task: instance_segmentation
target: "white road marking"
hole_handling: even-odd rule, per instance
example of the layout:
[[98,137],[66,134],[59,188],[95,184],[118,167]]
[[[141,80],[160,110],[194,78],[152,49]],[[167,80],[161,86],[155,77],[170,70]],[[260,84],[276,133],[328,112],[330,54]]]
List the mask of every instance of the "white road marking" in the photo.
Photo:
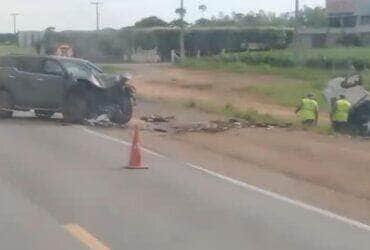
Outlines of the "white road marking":
[[105,245],[91,234],[85,229],[79,225],[77,224],[70,224],[63,226],[65,230],[66,230],[73,236],[81,242],[92,250],[110,250],[110,248]]
[[[275,199],[281,201],[285,202],[300,208],[325,216],[329,218],[334,219],[351,226],[370,232],[370,225],[365,224],[361,222],[339,215],[324,209],[319,208],[305,203],[297,200],[292,199],[276,193],[260,188],[238,180],[234,179],[212,171],[202,167],[190,163],[186,163],[186,167],[187,166],[197,170],[208,174],[236,185],[250,190],[261,194]],[[87,128],[83,127],[83,130],[88,133],[110,141],[122,144],[126,146],[131,146],[131,143],[111,137],[101,133],[96,132]],[[143,148],[143,151],[155,156],[162,158],[168,158],[163,155],[147,149]]]
[[[132,143],[127,142],[101,133],[94,131],[85,127],[82,127],[83,130],[88,133],[107,140],[124,145],[124,146],[131,147]],[[161,158],[166,158],[164,155],[160,154],[146,148],[142,147],[142,150],[147,153]]]
[[238,186],[251,190],[264,195],[293,205],[304,209],[313,212],[323,215],[330,218],[335,219],[344,223],[358,228],[363,230],[370,231],[370,226],[355,220],[350,219],[336,214],[327,210],[319,208],[313,206],[281,195],[246,183],[220,174],[196,165],[189,163],[185,164],[192,168],[203,172],[231,183]]

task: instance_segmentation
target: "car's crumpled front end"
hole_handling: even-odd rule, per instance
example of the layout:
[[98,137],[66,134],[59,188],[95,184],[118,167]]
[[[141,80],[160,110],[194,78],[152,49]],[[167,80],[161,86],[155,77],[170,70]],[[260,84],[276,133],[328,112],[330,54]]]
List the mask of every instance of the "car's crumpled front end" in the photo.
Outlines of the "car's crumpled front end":
[[89,92],[90,119],[91,118],[97,117],[105,114],[109,117],[111,121],[118,123],[124,123],[128,122],[131,118],[132,114],[132,107],[135,103],[135,98],[136,90],[134,86],[128,83],[131,78],[130,74],[106,74],[102,73],[100,74],[92,74],[88,81],[96,87],[95,91]]

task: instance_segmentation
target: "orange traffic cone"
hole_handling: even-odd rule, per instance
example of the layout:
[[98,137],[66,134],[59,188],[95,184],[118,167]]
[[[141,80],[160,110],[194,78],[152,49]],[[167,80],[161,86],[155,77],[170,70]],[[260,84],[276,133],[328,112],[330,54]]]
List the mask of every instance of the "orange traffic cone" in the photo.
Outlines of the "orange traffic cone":
[[143,166],[141,154],[140,140],[139,137],[139,129],[138,125],[135,125],[134,130],[134,136],[133,140],[131,153],[130,158],[130,162],[128,167],[125,168],[127,169],[148,169],[148,168]]

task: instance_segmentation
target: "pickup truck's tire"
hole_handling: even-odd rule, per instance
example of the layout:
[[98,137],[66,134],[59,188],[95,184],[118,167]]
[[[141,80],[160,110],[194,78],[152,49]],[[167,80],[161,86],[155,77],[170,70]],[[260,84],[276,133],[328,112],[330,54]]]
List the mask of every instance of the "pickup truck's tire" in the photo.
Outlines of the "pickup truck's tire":
[[111,119],[112,121],[113,122],[119,124],[127,124],[131,119],[133,115],[133,106],[132,102],[130,98],[124,98],[121,102],[118,107],[119,107],[113,114]]
[[64,103],[63,112],[62,110],[64,120],[71,123],[83,123],[83,121],[87,118],[88,114],[88,103],[86,99],[83,94],[77,92],[73,92],[69,94],[68,95]]
[[36,117],[41,118],[51,118],[54,114],[56,112],[51,111],[39,110],[35,110],[35,113]]
[[4,109],[11,109],[13,105],[12,104],[12,99],[10,95],[7,91],[1,90],[0,93],[0,118],[3,119],[11,118],[13,114],[13,112],[11,111],[1,110]]

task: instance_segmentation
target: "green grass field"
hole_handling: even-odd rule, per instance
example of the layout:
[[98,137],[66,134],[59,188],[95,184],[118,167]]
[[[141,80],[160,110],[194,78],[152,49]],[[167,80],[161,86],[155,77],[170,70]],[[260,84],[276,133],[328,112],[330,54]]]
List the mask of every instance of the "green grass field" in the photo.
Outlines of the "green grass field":
[[18,46],[14,45],[10,45],[0,44],[0,56],[10,54],[34,54],[36,53],[34,49],[30,48],[19,48]]
[[[345,76],[348,70],[340,69],[334,71],[330,70],[300,66],[301,67],[282,67],[272,66],[267,64],[253,65],[241,62],[227,62],[212,58],[205,58],[199,59],[189,58],[178,64],[182,67],[203,70],[213,70],[240,73],[260,74],[281,76],[285,78],[300,80],[301,83],[294,84],[290,83],[282,84],[273,84],[253,85],[246,87],[244,91],[256,94],[259,94],[270,99],[279,104],[291,107],[296,106],[301,97],[309,93],[314,93],[321,107],[327,109],[328,107],[322,92],[328,81],[334,77]],[[366,70],[362,72],[365,87],[370,90],[370,71]]]
[[363,69],[370,68],[370,47],[349,47],[347,48],[341,47],[335,48],[311,49],[300,49],[298,56],[294,49],[277,50],[254,52],[230,53],[217,56],[215,59],[225,62],[234,62],[238,61],[250,64],[267,64],[272,66],[291,67],[298,65],[314,68],[324,68],[332,70],[341,69],[346,69],[350,64],[354,64],[359,69]]

